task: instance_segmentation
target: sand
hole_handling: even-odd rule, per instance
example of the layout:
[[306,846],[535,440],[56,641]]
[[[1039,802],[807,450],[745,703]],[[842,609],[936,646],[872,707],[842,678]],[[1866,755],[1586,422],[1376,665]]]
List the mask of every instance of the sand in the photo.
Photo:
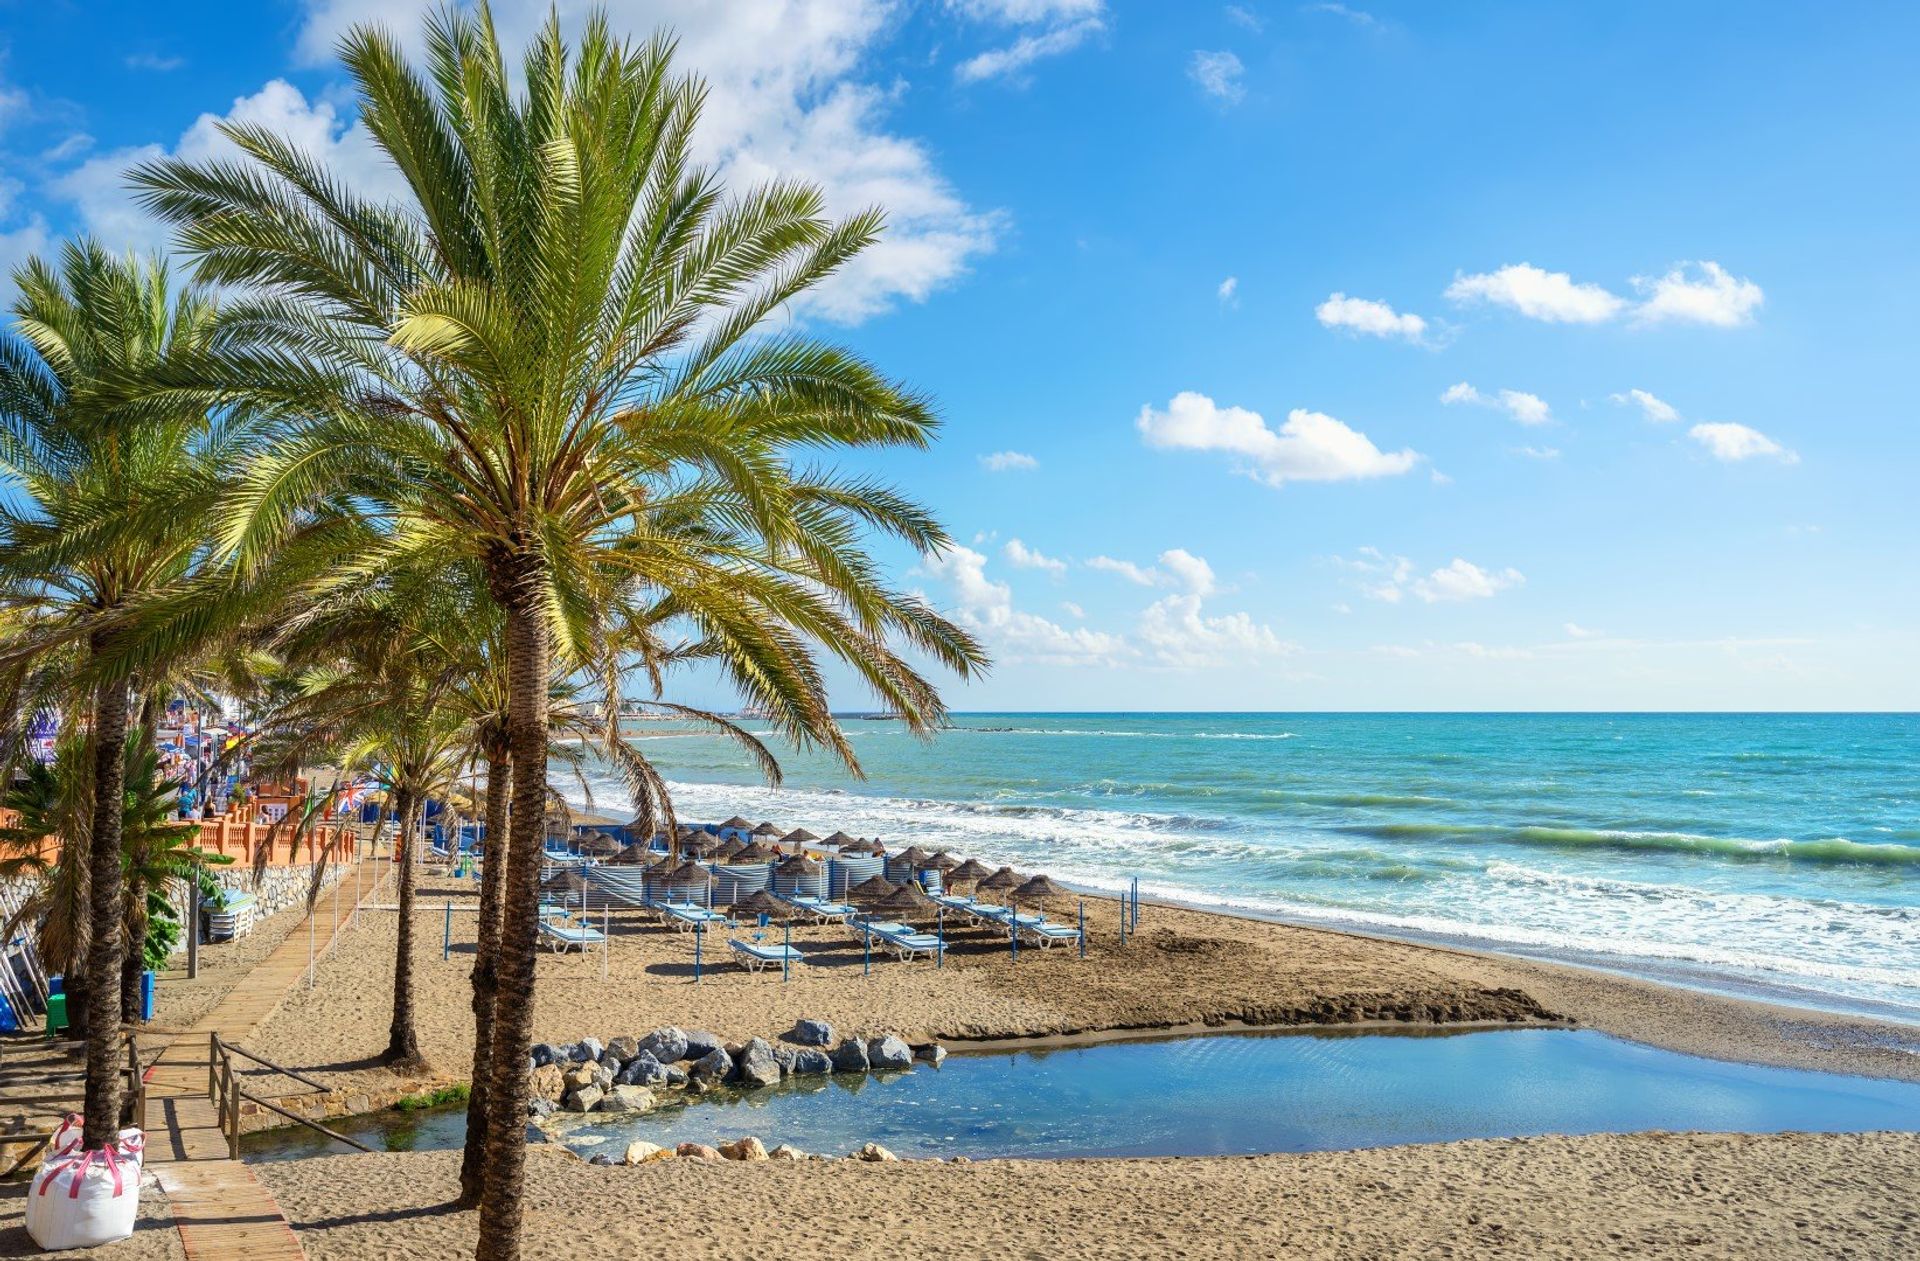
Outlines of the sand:
[[[1121,946],[1115,902],[1088,899],[1089,957],[1082,961],[1069,946],[1009,958],[1005,943],[977,930],[956,933],[946,968],[876,958],[866,976],[860,947],[839,927],[795,929],[793,940],[809,960],[786,984],[775,973],[753,977],[724,961],[724,942],[708,937],[702,981],[693,983],[693,940],[630,913],[615,916],[606,980],[600,954],[540,955],[535,1016],[537,1039],[557,1042],[638,1033],[665,1024],[708,1029],[729,1039],[778,1034],[803,1015],[829,1020],[840,1030],[962,1042],[1168,1029],[1306,1025],[1571,1022],[1664,1047],[1723,1058],[1920,1079],[1920,1034],[1908,1027],[1826,1016],[1647,983],[1596,971],[1173,908],[1147,907],[1139,933]],[[384,1046],[390,1009],[395,912],[367,912],[322,964],[315,993],[296,992],[264,1026],[251,1049],[348,1089],[391,1087],[395,1078],[372,1058]],[[469,977],[473,916],[455,909],[453,957],[442,960],[444,904],[472,905],[473,883],[423,879],[415,961],[420,1041],[432,1069],[424,1080],[461,1080],[470,1061]]]
[[97,1261],[185,1261],[186,1253],[174,1224],[171,1207],[149,1173],[143,1177],[139,1211],[132,1238],[97,1249],[42,1252],[24,1229],[24,1216],[28,1186],[24,1182],[0,1184],[0,1257],[87,1258]]
[[[526,1257],[570,1261],[583,1256],[1010,1258],[1435,1257],[1586,1258],[1600,1256],[1715,1258],[1912,1257],[1920,1245],[1920,1135],[1768,1136],[1639,1135],[1464,1142],[1449,1145],[1229,1159],[867,1164],[851,1162],[746,1165],[678,1160],[636,1168],[598,1168],[543,1147],[530,1154]],[[293,1222],[310,1259],[421,1261],[472,1255],[477,1215],[444,1208],[457,1180],[457,1152],[335,1157],[257,1167]]]

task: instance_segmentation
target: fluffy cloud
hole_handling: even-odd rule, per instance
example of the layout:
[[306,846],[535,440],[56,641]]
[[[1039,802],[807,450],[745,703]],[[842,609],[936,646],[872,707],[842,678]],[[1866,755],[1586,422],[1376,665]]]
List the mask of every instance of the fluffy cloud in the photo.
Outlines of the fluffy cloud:
[[1038,467],[1038,460],[1030,454],[1012,450],[1004,450],[980,456],[979,461],[984,468],[993,472],[1016,471],[1031,471]]
[[986,576],[987,558],[981,553],[957,544],[946,551],[922,556],[921,567],[928,574],[947,583],[953,593],[955,620],[987,641],[998,657],[1007,661],[1068,665],[1099,665],[1115,663],[1132,653],[1124,638],[1085,628],[1066,628],[1047,619],[1015,608],[1009,586]]
[[1609,395],[1610,400],[1616,404],[1637,406],[1646,420],[1659,423],[1669,423],[1677,421],[1681,415],[1674,407],[1647,391],[1634,387],[1624,392]]
[[1258,15],[1239,5],[1227,5],[1224,12],[1229,21],[1256,34],[1264,32],[1264,23]]
[[1570,323],[1598,323],[1612,319],[1628,307],[1626,300],[1595,284],[1575,282],[1567,272],[1551,273],[1527,263],[1506,265],[1491,273],[1457,275],[1444,295],[1459,304],[1485,303],[1509,308],[1535,320]]
[[1135,584],[1149,587],[1159,585],[1162,577],[1155,571],[1132,562],[1099,554],[1086,562],[1087,568],[1115,574]]
[[1243,665],[1256,658],[1286,655],[1299,651],[1299,646],[1280,638],[1272,629],[1243,612],[1214,616],[1204,614],[1202,594],[1191,593],[1168,596],[1152,604],[1142,613],[1138,632],[1142,647],[1155,662],[1171,668],[1188,669]]
[[1382,27],[1380,20],[1369,12],[1329,0],[1327,2],[1305,5],[1303,11],[1323,13],[1344,18],[1357,26],[1377,29]]
[[1216,292],[1218,300],[1223,304],[1236,305],[1238,280],[1236,276],[1227,276],[1218,286]]
[[1439,400],[1446,405],[1463,404],[1485,406],[1505,411],[1516,421],[1524,425],[1538,425],[1548,423],[1553,419],[1550,406],[1537,395],[1510,389],[1500,389],[1492,395],[1485,394],[1469,383],[1459,382],[1442,392]]
[[1041,554],[1038,550],[1027,547],[1019,538],[1010,538],[1003,547],[1003,554],[1009,563],[1017,568],[1038,569],[1057,577],[1064,574],[1068,567],[1067,562]]
[[1524,576],[1516,569],[1488,570],[1459,557],[1423,576],[1409,557],[1388,555],[1374,547],[1362,547],[1353,558],[1335,557],[1333,563],[1354,575],[1354,586],[1369,598],[1392,604],[1401,603],[1409,594],[1427,603],[1455,602],[1488,597],[1525,582]]
[[1724,462],[1738,462],[1756,458],[1770,458],[1785,463],[1797,463],[1798,455],[1761,432],[1743,424],[1731,422],[1710,422],[1693,425],[1688,431],[1688,436],[1703,447],[1715,458]]
[[948,8],[975,20],[1041,29],[1023,32],[1011,45],[983,52],[958,64],[954,73],[959,81],[968,83],[1015,74],[1039,60],[1069,52],[1104,30],[1104,0],[948,0]]
[[1387,302],[1350,297],[1340,292],[1335,292],[1315,309],[1316,318],[1323,326],[1376,337],[1397,337],[1416,343],[1422,341],[1428,324],[1421,316],[1411,313],[1397,313]]
[[1191,595],[1203,597],[1213,594],[1215,588],[1215,575],[1210,565],[1206,560],[1183,549],[1176,548],[1163,552],[1159,559],[1160,565],[1173,581],[1185,587]]
[[1530,459],[1545,461],[1550,461],[1559,459],[1562,453],[1559,449],[1550,447],[1539,447],[1527,445],[1515,449],[1515,453]]
[[[1751,324],[1754,313],[1764,301],[1764,294],[1759,285],[1745,278],[1736,278],[1717,262],[1682,263],[1658,278],[1635,278],[1635,287],[1648,296],[1635,311],[1636,319],[1648,323],[1691,323],[1723,328]],[[1689,275],[1688,268],[1698,268],[1698,278]]]
[[1325,414],[1295,408],[1276,433],[1258,413],[1238,407],[1219,407],[1211,398],[1189,390],[1175,395],[1165,410],[1144,406],[1135,422],[1147,445],[1157,448],[1225,452],[1248,460],[1247,473],[1275,488],[1289,481],[1331,481],[1399,475],[1413,468],[1423,457],[1408,448],[1390,453],[1381,451],[1366,435]]
[[1230,103],[1239,101],[1245,96],[1241,80],[1244,68],[1239,58],[1230,51],[1196,51],[1189,62],[1189,75],[1207,96]]

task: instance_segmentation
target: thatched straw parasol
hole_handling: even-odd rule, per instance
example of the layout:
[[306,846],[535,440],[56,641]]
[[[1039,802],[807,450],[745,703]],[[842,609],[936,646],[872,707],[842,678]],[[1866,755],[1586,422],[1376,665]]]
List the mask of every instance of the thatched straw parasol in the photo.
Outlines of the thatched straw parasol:
[[819,868],[819,862],[804,855],[794,855],[778,863],[773,869],[774,875],[785,876],[808,875],[816,874]]
[[946,873],[946,881],[950,887],[962,884],[977,883],[992,874],[992,869],[970,858]]
[[712,882],[714,876],[696,862],[686,861],[665,874],[664,881],[669,887],[692,886],[703,886]]
[[590,885],[574,870],[563,870],[556,873],[541,883],[540,888],[543,892],[562,894],[572,896],[583,894]]
[[902,919],[923,917],[932,914],[937,908],[921,891],[917,885],[909,883],[901,886],[889,894],[870,904],[871,911],[895,916]]
[[896,891],[896,887],[886,880],[884,876],[875,875],[849,889],[846,895],[850,901],[862,904],[870,904],[888,896]]
[[771,861],[775,856],[770,848],[755,842],[738,850],[727,861],[737,864],[753,864]]
[[857,840],[851,847],[843,847],[843,852],[880,856],[884,855],[886,851],[877,838]]
[[729,861],[738,853],[748,847],[748,843],[735,838],[730,838],[719,845],[714,851],[714,856],[722,861]]
[[916,845],[894,856],[892,861],[909,864],[913,870],[917,870],[927,864],[931,855]]
[[820,838],[803,828],[796,828],[780,838],[782,845],[791,844],[796,845],[811,841],[816,841]]
[[1044,874],[1038,874],[1018,886],[1011,894],[1011,900],[1017,903],[1029,904],[1040,903],[1069,896],[1068,891],[1057,884]]
[[752,829],[751,834],[755,838],[766,836],[778,838],[780,834],[779,829],[769,821],[764,821]]
[[644,843],[635,843],[619,850],[606,860],[611,865],[636,866],[649,864],[652,859],[651,849]]
[[843,831],[836,831],[826,839],[825,844],[844,848],[856,844],[856,839]]
[[935,854],[926,862],[926,866],[937,869],[946,874],[961,866],[960,860],[953,858],[948,852],[942,851]]
[[621,844],[613,837],[603,832],[594,832],[581,839],[577,847],[580,854],[595,856],[609,856],[619,853],[622,848]]
[[736,815],[723,822],[720,826],[725,829],[750,830],[754,826],[751,821],[740,816]]
[[737,915],[757,916],[763,914],[772,919],[783,919],[791,914],[792,909],[772,896],[764,890],[756,890],[747,896],[733,903],[731,907],[732,912]]
[[685,857],[695,857],[702,858],[713,855],[719,849],[719,843],[704,833],[683,840],[680,847],[681,854]]
[[976,886],[978,892],[1004,895],[1019,887],[1023,882],[1023,878],[1013,871],[1012,867],[1004,867],[980,880]]

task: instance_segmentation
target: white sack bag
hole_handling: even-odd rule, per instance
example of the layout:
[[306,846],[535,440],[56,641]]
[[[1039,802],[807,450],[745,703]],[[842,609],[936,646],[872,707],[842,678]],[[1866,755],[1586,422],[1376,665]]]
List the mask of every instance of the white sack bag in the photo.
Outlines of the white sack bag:
[[82,1151],[76,1142],[63,1153],[45,1162],[33,1180],[28,1197],[25,1223],[29,1234],[43,1250],[89,1248],[131,1236],[137,1215],[144,1137],[138,1129],[122,1130],[117,1140],[101,1150]]

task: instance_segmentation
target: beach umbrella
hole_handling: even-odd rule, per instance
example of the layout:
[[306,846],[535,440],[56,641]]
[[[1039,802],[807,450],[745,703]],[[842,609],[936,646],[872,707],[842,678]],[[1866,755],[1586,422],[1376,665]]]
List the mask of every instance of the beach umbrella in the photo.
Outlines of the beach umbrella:
[[1069,896],[1068,891],[1057,884],[1044,874],[1038,874],[1021,884],[1013,891],[1012,901],[1019,904],[1039,903]]
[[954,870],[961,866],[960,860],[953,858],[948,852],[942,851],[935,854],[924,865],[940,870],[945,875],[949,875]]
[[870,904],[872,912],[891,915],[901,919],[922,917],[936,910],[934,903],[914,884],[909,883],[901,886],[885,896]]
[[747,843],[735,838],[731,838],[721,843],[714,851],[714,856],[722,861],[729,861],[738,853],[748,847]]
[[799,844],[811,841],[816,841],[820,838],[803,828],[797,828],[780,838],[782,844]]
[[652,855],[648,846],[643,843],[635,843],[619,850],[606,860],[610,865],[643,866],[651,863]]
[[713,879],[713,875],[695,861],[684,861],[665,875],[664,880],[670,887],[708,885]]
[[720,846],[709,836],[701,835],[683,840],[680,851],[684,857],[701,858],[712,856]]
[[769,821],[764,821],[752,829],[751,835],[756,838],[763,836],[779,837],[781,831]]
[[582,894],[590,886],[575,870],[561,870],[541,883],[540,888],[543,892],[560,894],[571,896]]
[[847,890],[847,898],[851,901],[863,904],[871,904],[890,895],[896,891],[896,886],[887,881],[884,876],[875,875]]
[[980,880],[976,887],[978,892],[999,894],[1004,895],[1019,887],[1024,881],[1011,867],[1003,867],[990,875]]
[[992,869],[970,858],[945,874],[949,887],[965,883],[976,883],[992,874]]
[[751,821],[737,815],[728,819],[720,825],[723,829],[750,830],[754,826]]
[[848,852],[880,856],[885,854],[885,849],[876,838],[871,840],[863,839],[857,841],[850,847],[843,847],[843,852]]
[[750,864],[771,861],[775,856],[771,849],[756,842],[737,850],[728,861],[739,864]]
[[756,890],[745,897],[733,902],[731,909],[735,915],[750,916],[766,915],[771,919],[783,919],[790,915],[792,909],[779,901],[764,890]]
[[843,848],[856,844],[856,839],[843,831],[836,831],[826,839],[825,844]]
[[819,866],[818,862],[803,855],[794,855],[783,860],[773,868],[774,874],[784,876],[807,875],[815,874]]
[[609,856],[619,853],[623,848],[617,840],[602,831],[587,835],[579,842],[578,849],[581,854],[593,856]]
[[916,845],[894,856],[893,861],[910,864],[916,870],[928,864],[931,855]]

